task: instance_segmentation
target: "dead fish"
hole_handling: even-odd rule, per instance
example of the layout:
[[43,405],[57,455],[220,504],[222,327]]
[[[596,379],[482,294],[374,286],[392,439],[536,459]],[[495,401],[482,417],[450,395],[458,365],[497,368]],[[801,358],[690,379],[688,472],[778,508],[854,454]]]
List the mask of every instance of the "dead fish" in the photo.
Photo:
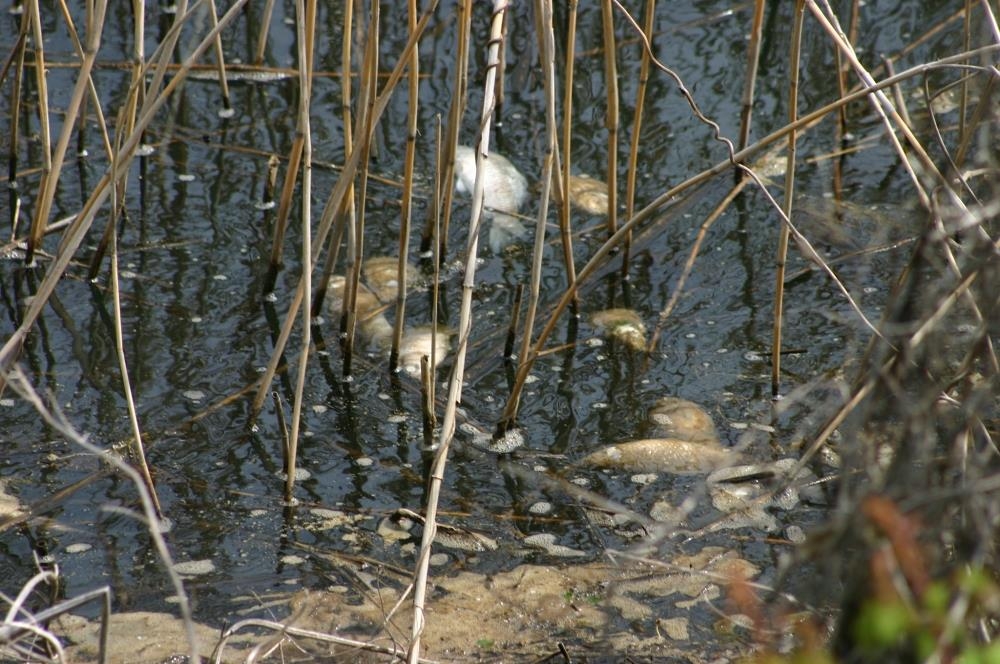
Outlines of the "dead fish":
[[823,493],[816,485],[816,476],[807,468],[800,468],[796,471],[798,460],[793,458],[784,458],[769,463],[738,465],[719,469],[707,476],[706,481],[714,506],[721,511],[732,511],[746,508],[753,504],[762,504],[766,507],[774,507],[787,511],[792,509],[803,499],[811,503],[818,504],[823,502]]
[[[435,543],[451,548],[473,552],[493,551],[499,547],[497,541],[483,534],[464,528],[445,524],[438,522],[436,526]],[[385,520],[389,522],[385,530],[389,538],[403,539],[402,532],[409,536],[414,522],[425,526],[425,517],[411,510],[404,508],[398,508],[396,512]]]
[[[382,303],[394,302],[398,296],[399,283],[398,258],[390,256],[380,256],[367,259],[362,266],[362,274],[364,282]],[[411,287],[417,285],[420,275],[417,268],[407,263],[405,267],[407,284]]]
[[592,323],[606,335],[623,343],[632,349],[640,351],[646,349],[646,328],[639,314],[633,310],[622,308],[614,308],[592,313],[591,318]]
[[[484,207],[491,222],[489,236],[489,244],[494,253],[499,253],[503,248],[526,235],[526,229],[516,215],[527,199],[527,182],[523,174],[505,157],[494,152],[483,157]],[[457,146],[455,156],[455,188],[459,193],[471,196],[477,172],[476,165],[476,153],[474,149],[466,146]]]
[[[347,295],[347,279],[342,276],[336,275],[329,278],[327,288],[328,308],[333,318],[338,318],[342,315]],[[359,318],[364,317],[381,309],[382,305],[376,295],[363,284],[359,282],[356,295],[356,308]]]
[[[359,283],[356,297],[357,325],[360,334],[367,344],[382,349],[388,348],[391,343],[393,330],[391,325],[383,313],[383,306],[374,293],[363,284]],[[343,276],[336,275],[329,279],[327,288],[328,308],[332,317],[339,322],[345,303],[347,282]]]
[[434,355],[433,361],[439,365],[448,354],[452,333],[447,328],[439,327],[435,331],[429,326],[420,326],[405,331],[398,352],[398,364],[403,371],[412,376],[420,376],[421,371],[420,367],[421,357],[426,356],[431,360],[432,348]]
[[608,184],[587,175],[570,175],[568,185],[570,204],[577,208],[592,215],[607,215],[609,202]]
[[701,407],[693,402],[675,397],[664,397],[657,401],[650,410],[647,417],[652,424],[656,425],[655,433],[657,437],[673,438],[706,444],[718,444],[719,440],[717,431],[710,415]]
[[716,446],[668,438],[660,439],[644,439],[610,445],[589,454],[580,461],[580,465],[633,472],[663,472],[677,474],[707,472],[738,462],[738,455],[732,451]]

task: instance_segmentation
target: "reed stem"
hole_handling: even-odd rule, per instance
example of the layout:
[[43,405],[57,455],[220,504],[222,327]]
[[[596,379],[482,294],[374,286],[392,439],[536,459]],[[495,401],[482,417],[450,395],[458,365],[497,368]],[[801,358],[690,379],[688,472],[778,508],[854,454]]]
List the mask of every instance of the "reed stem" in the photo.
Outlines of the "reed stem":
[[[783,315],[784,311],[784,289],[788,244],[790,233],[789,224],[782,224],[779,233],[776,258],[774,311],[772,325],[772,348],[771,385],[772,397],[778,397],[780,389],[780,377]],[[798,117],[798,93],[802,30],[804,18],[804,0],[796,0],[790,48],[789,77],[789,123],[794,124]],[[786,155],[783,211],[786,218],[791,218],[794,201],[794,179],[797,151],[797,131],[791,131],[788,135],[788,142]]]

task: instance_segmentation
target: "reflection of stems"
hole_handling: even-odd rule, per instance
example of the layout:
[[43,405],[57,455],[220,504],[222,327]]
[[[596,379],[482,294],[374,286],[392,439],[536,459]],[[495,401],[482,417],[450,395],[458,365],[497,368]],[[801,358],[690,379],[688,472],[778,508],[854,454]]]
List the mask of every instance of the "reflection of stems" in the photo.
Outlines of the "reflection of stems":
[[[407,270],[412,209],[413,176],[418,125],[419,95],[419,53],[415,49],[411,54],[409,65],[406,149],[404,165],[404,179],[400,225],[397,283],[398,281],[395,324],[391,349],[389,369],[393,372],[396,368],[405,319],[407,284]],[[417,0],[408,0],[408,28],[411,34],[415,31],[418,17]]]
[[[361,151],[356,149],[350,151],[342,169],[340,177],[329,196],[317,228],[313,244],[313,255],[309,264],[313,264],[318,258],[316,254],[326,241],[336,221],[335,235],[343,227],[343,216],[339,214],[350,189],[361,158]],[[257,387],[257,392],[251,408],[251,418],[256,417],[262,407],[280,363],[285,347],[293,329],[298,309],[303,304],[304,284],[301,278],[289,305],[285,320],[263,376]],[[375,100],[372,116],[373,125],[383,114],[408,62],[409,55],[426,26],[436,7],[437,2],[432,2],[425,11],[416,29],[401,52],[400,59],[389,76],[380,95]]]
[[52,407],[46,406],[20,367],[14,367],[4,372],[3,379],[20,397],[32,405],[46,423],[69,441],[113,466],[128,477],[136,487],[143,510],[142,516],[128,510],[116,510],[133,516],[144,523],[158,553],[173,587],[184,625],[189,648],[190,662],[200,661],[189,602],[182,582],[174,567],[174,562],[161,531],[161,526],[150,494],[143,479],[136,470],[116,453],[93,445],[70,424],[58,407],[57,401],[51,396],[49,400]]
[[[556,141],[557,131],[555,102],[556,88],[554,65],[555,57],[555,47],[551,3],[536,0],[537,29],[539,37],[546,106],[546,132],[547,142],[542,177],[542,190],[538,215],[536,225],[529,296],[519,356],[523,359],[529,351],[539,302],[545,244],[545,231],[557,145]],[[519,288],[516,300],[515,320],[519,309],[522,289]],[[506,430],[498,428],[496,435],[500,438],[506,434]],[[564,207],[568,207],[568,198],[564,202]]]
[[[142,135],[164,105],[185,79],[192,66],[210,46],[214,37],[240,14],[247,0],[237,0],[220,20],[218,26],[210,31],[178,69],[174,69],[174,75],[159,94],[145,98],[134,129],[127,137],[108,171],[103,176],[68,229],[64,233],[55,259],[51,264],[33,299],[23,315],[21,324],[0,349],[0,375],[11,366],[25,339],[69,265],[102,206],[111,194],[113,189],[112,183],[120,181],[130,167]],[[189,13],[177,17],[173,26],[157,51],[157,55],[165,59],[172,50],[167,44],[173,44],[183,25],[190,17]],[[154,73],[152,89],[156,89],[167,69],[161,61]]]
[[[439,445],[431,471],[427,496],[425,522],[415,575],[413,604],[414,608],[408,661],[412,664],[419,659],[420,641],[425,622],[424,610],[430,553],[436,533],[436,518],[441,485],[443,481],[449,447],[454,433],[457,408],[460,401],[464,375],[464,365],[472,323],[471,312],[477,262],[478,234],[484,199],[483,158],[489,147],[490,135],[495,108],[495,88],[500,50],[503,46],[502,27],[507,6],[506,0],[495,0],[493,8],[480,128],[481,133],[476,145],[476,176],[472,194],[471,218],[468,228],[465,271],[462,287],[462,296],[459,319],[457,350],[442,422]],[[464,11],[471,11],[471,7],[467,4]]]
[[[765,0],[754,0],[754,9],[747,52],[747,70],[741,103],[740,127],[737,142],[738,149],[744,149],[748,143],[752,122],[752,114],[755,86],[759,65],[760,49],[762,38],[762,31],[765,6]],[[647,25],[646,35],[650,34],[651,25]],[[644,53],[643,65],[646,65],[647,60]]]

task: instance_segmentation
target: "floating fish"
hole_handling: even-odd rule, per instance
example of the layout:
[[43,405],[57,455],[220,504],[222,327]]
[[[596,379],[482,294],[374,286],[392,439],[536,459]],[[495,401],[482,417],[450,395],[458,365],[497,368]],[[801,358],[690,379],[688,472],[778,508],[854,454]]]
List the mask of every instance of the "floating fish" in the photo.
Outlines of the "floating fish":
[[[492,551],[498,549],[498,542],[494,539],[483,534],[464,528],[437,522],[436,526],[435,543],[451,548],[474,552]],[[413,525],[417,523],[425,526],[425,520],[424,516],[406,508],[399,508],[379,525],[379,534],[388,541],[396,541],[410,537]]]
[[[489,244],[494,253],[499,253],[503,248],[526,235],[526,230],[517,214],[527,199],[527,180],[509,160],[496,152],[483,156],[484,207],[490,221]],[[457,146],[455,157],[455,188],[459,193],[471,196],[476,178],[476,154],[474,149],[466,146]]]
[[[398,294],[399,284],[398,258],[390,256],[380,256],[367,259],[362,266],[362,274],[365,285],[373,292],[382,303],[394,302]],[[407,263],[405,267],[407,284],[411,287],[418,284],[420,274],[417,268]]]
[[646,350],[646,328],[639,314],[633,310],[622,308],[612,308],[591,314],[591,320],[594,325],[601,329],[604,334],[621,342],[633,349],[639,351]]
[[[388,348],[391,343],[393,330],[391,325],[383,313],[383,306],[375,294],[364,285],[359,283],[356,295],[356,302],[357,322],[361,336],[369,345],[380,348]],[[337,275],[329,279],[327,289],[328,307],[331,315],[336,321],[342,316],[345,303],[347,283],[345,277]]]
[[609,194],[607,184],[601,181],[586,175],[570,175],[568,185],[570,204],[583,211],[593,215],[607,215],[609,203]]
[[644,439],[610,445],[595,451],[583,458],[579,463],[585,466],[635,472],[662,472],[676,474],[707,472],[736,463],[739,458],[737,454],[721,447],[668,438]]
[[433,361],[439,365],[447,355],[450,347],[451,332],[446,328],[438,327],[436,331],[430,326],[420,326],[405,331],[398,351],[398,365],[403,371],[412,376],[420,376],[421,370],[420,365],[422,356],[427,356],[430,360],[433,348],[434,357]]
[[664,397],[656,402],[648,414],[648,420],[656,426],[655,433],[657,437],[674,438],[704,444],[719,445],[719,437],[710,415],[702,408],[693,402],[675,397]]

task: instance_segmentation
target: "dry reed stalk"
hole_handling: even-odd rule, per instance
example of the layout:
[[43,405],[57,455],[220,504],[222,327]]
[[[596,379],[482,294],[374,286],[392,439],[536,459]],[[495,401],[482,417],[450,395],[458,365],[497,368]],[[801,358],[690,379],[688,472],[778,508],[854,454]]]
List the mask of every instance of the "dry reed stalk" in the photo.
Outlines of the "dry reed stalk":
[[498,72],[499,51],[503,46],[502,27],[507,5],[506,0],[495,0],[493,7],[482,110],[480,118],[480,134],[477,144],[477,169],[472,194],[471,218],[469,223],[458,330],[458,340],[437,450],[430,475],[425,512],[425,524],[415,574],[411,641],[408,652],[408,663],[414,664],[418,661],[425,618],[424,609],[431,547],[436,535],[436,520],[439,498],[451,442],[455,431],[457,408],[461,399],[466,355],[472,326],[472,299],[475,286],[479,232],[484,202],[483,159],[489,148],[494,106],[495,83]]
[[[437,330],[439,322],[439,303],[441,279],[441,245],[439,241],[441,229],[441,220],[440,216],[442,184],[439,180],[442,170],[441,164],[442,154],[442,131],[440,115],[437,115],[435,125],[435,176],[432,205],[433,214],[431,218],[432,262],[431,309],[431,321],[432,329]],[[437,367],[432,365],[431,379],[427,387],[427,397],[431,411],[432,424],[437,425],[437,418],[434,408],[436,401],[436,385],[433,371]],[[436,342],[431,342],[432,352],[436,347]]]
[[[353,187],[353,180],[361,158],[361,150],[355,149],[349,152],[338,179],[327,200],[314,237],[312,263],[318,260],[318,254],[332,232],[335,236],[344,225],[341,210],[346,203],[349,190]],[[267,366],[258,384],[257,393],[251,406],[251,422],[259,413],[280,363],[281,357],[293,329],[299,307],[303,305],[304,287],[301,278],[289,305],[284,322]],[[436,0],[432,0],[421,17],[415,33],[410,36],[374,105],[372,115],[373,122],[377,121],[385,111],[397,84],[406,68],[410,55],[430,19],[437,5]],[[0,350],[0,361],[4,357]]]
[[[848,78],[849,70],[843,60],[843,56],[839,48],[833,47],[837,72],[838,93],[841,98],[848,94]],[[832,178],[832,191],[834,200],[838,201],[842,200],[843,188],[842,158],[833,161]],[[835,128],[834,144],[840,146],[845,144],[844,138],[847,134],[848,119],[847,112],[847,107],[845,104],[838,113]],[[860,0],[853,0],[850,13],[848,38],[851,43],[856,43],[860,13],[859,8]]]
[[[288,636],[310,639],[323,643],[328,643],[350,647],[360,651],[388,655],[394,660],[405,661],[405,651],[395,646],[390,648],[318,631],[302,629],[284,622],[256,619],[244,619],[227,628],[222,634],[212,654],[212,661],[216,664],[222,664],[226,642],[238,632],[246,628],[274,630],[281,637],[268,648],[257,646],[246,656],[245,662],[265,661],[284,640]],[[419,659],[418,663],[435,664],[435,660]]]
[[658,315],[658,319],[647,347],[647,353],[652,353],[656,348],[662,329],[680,298],[687,280],[693,270],[694,264],[699,254],[709,229],[728,208],[749,182],[749,178],[741,177],[717,206],[709,214],[700,226],[697,236],[692,244],[686,261],[668,302]]
[[[41,180],[25,256],[25,264],[32,264],[35,252],[44,234],[45,225],[55,191],[55,184],[58,180],[61,163],[55,164],[52,151],[49,118],[49,107],[44,48],[44,39],[38,0],[28,0],[25,11],[31,27],[33,42],[34,66],[38,98],[40,146],[42,157]],[[102,24],[97,30],[99,35]]]
[[[969,96],[968,79],[963,77],[960,89],[958,127],[959,144],[962,144],[966,135],[966,124],[967,120]],[[964,6],[963,27],[963,50],[967,51],[971,48],[972,42],[972,18],[973,0],[965,0]]]
[[[336,267],[345,228],[345,223],[337,223],[329,236],[327,244],[328,248],[320,281],[315,290],[315,296],[313,300],[313,311],[315,316],[322,315],[322,306],[329,281]],[[353,183],[342,203],[343,209],[337,212],[336,218],[341,221],[353,214],[354,206],[354,190]],[[342,315],[338,323],[338,329],[343,330],[345,319]],[[345,135],[348,131],[345,126]]]
[[[536,28],[540,44],[539,54],[546,105],[546,121],[545,136],[547,141],[541,178],[542,190],[536,224],[528,302],[519,356],[525,359],[529,351],[539,302],[545,244],[545,229],[554,171],[554,161],[557,149],[556,139],[558,130],[556,115],[555,46],[551,0],[535,0]],[[498,423],[496,434],[498,438],[504,436],[516,417],[518,402],[513,402],[513,416],[502,420]]]
[[[881,118],[890,140],[911,180],[922,205],[932,217],[940,222],[929,194],[917,174],[917,167],[910,162],[910,158],[893,130],[896,126],[907,140],[910,150],[916,156],[922,175],[928,175],[936,181],[947,202],[962,216],[969,219],[975,218],[933,162],[923,146],[880,87],[872,92],[869,98],[875,111]],[[843,32],[829,5],[825,3],[826,13],[812,0],[807,0],[810,11],[848,60],[856,74],[869,90],[877,87],[872,76],[859,61],[852,45],[842,37]],[[950,248],[944,247],[950,270],[955,276],[960,277],[961,272]],[[977,320],[982,320],[982,314],[977,303],[969,296],[966,300]],[[993,243],[981,226],[977,224],[974,229],[981,239]],[[900,279],[900,283],[910,275],[905,270]],[[1000,34],[1000,28],[995,28],[994,32]]]
[[[646,49],[642,49],[633,123],[626,179],[625,217],[630,218],[634,214],[635,194],[637,182],[638,155],[642,126],[642,118],[644,110],[646,93],[648,85],[650,66],[650,54]],[[642,29],[648,40],[652,37],[656,6],[656,0],[647,0]]]
[[747,70],[744,81],[744,87],[741,102],[740,127],[736,142],[738,149],[742,149],[746,147],[749,140],[752,122],[752,113],[758,69],[763,27],[764,12],[766,4],[765,0],[754,0],[754,11],[751,22],[750,37],[747,49]]
[[[282,456],[283,472],[287,475],[295,474],[292,469],[291,448],[290,436],[286,421],[283,403],[280,395],[278,391],[274,390],[271,394],[274,405],[277,423],[277,429],[282,445]],[[286,498],[285,503],[290,504],[290,499]]]
[[[776,256],[774,310],[772,322],[771,373],[771,385],[772,397],[777,397],[779,393],[784,303],[784,288],[788,247],[790,231],[788,224],[782,224],[780,228]],[[789,123],[794,124],[798,116],[798,95],[801,55],[801,41],[804,18],[804,0],[796,0],[790,45],[788,102],[789,106]],[[783,199],[783,210],[785,218],[791,218],[794,193],[794,175],[796,166],[797,146],[797,132],[793,130],[788,134]]]
[[277,182],[277,178],[280,166],[280,159],[277,155],[273,154],[268,158],[268,163],[264,189],[262,195],[261,203],[266,207],[270,207],[274,201],[274,194]]
[[[434,405],[433,394],[434,374],[428,356],[424,355],[420,359],[421,401],[422,411],[423,436],[426,443],[429,444],[433,441],[433,432],[437,422]],[[432,340],[432,353],[435,344]]]
[[[348,202],[342,211],[347,218],[346,223],[338,223],[339,232],[334,234],[341,236],[346,232],[348,238],[346,245],[347,264],[345,272],[346,284],[339,326],[344,357],[344,363],[342,371],[346,374],[350,370],[351,348],[347,342],[348,330],[353,330],[354,324],[353,316],[356,299],[356,275],[350,268],[352,263],[355,226],[356,204],[354,174],[352,174],[347,198]],[[342,28],[341,63],[342,80],[341,89],[341,105],[344,136],[345,154],[353,154],[356,148],[354,141],[355,131],[355,120],[352,108],[353,84],[352,80],[353,62],[354,2],[345,3]]]
[[[131,133],[135,126],[137,110],[144,96],[145,18],[144,6],[140,2],[133,17],[133,38],[132,61],[130,69],[130,82],[126,99],[118,114],[118,126],[122,128],[116,135],[115,146],[112,146],[100,100],[91,80],[90,85],[95,110],[104,140],[109,162],[113,164],[116,159],[123,137]],[[97,278],[105,255],[116,230],[113,220],[124,215],[124,203],[128,177],[126,173],[115,185],[116,193],[111,205],[112,211],[101,238],[91,258],[87,279],[93,280]],[[81,115],[81,123],[86,119]],[[68,7],[64,13],[68,14]]]
[[[311,108],[312,76],[314,65],[316,18],[316,0],[296,0],[297,56],[299,64],[299,98],[297,124],[297,131],[303,137],[302,160],[301,249],[303,298],[307,301],[311,299],[313,265],[311,228],[312,164],[311,124],[310,117]],[[299,435],[303,398],[311,347],[312,320],[310,307],[302,307],[302,350],[299,357],[292,412],[291,429],[288,438],[287,471],[284,492],[285,504],[294,504],[293,494],[297,463],[297,446]]]
[[113,323],[116,353],[122,382],[122,391],[126,402],[132,434],[130,441],[131,450],[138,462],[139,473],[146,485],[155,512],[158,518],[163,518],[163,513],[146,458],[143,442],[126,360],[122,324],[118,255],[117,234],[111,234],[111,276],[110,280],[113,309]]
[[20,109],[21,88],[24,74],[24,65],[27,37],[28,18],[26,14],[22,14],[18,39],[7,60],[4,64],[3,72],[0,76],[0,81],[5,79],[8,71],[13,67],[13,78],[11,96],[11,131],[9,137],[8,168],[8,182],[11,237],[12,241],[16,238],[19,222],[19,213],[21,198],[17,193],[18,185],[18,167]]
[[[247,0],[235,0],[233,5],[220,20],[217,29],[213,30],[198,44],[167,85],[157,94],[146,98],[134,130],[128,135],[119,151],[119,155],[95,187],[79,213],[64,233],[55,257],[38,286],[34,297],[24,312],[19,326],[8,338],[0,350],[0,374],[10,368],[26,336],[34,324],[90,228],[98,212],[113,190],[113,183],[124,177],[134,156],[143,132],[152,121],[155,115],[183,82],[194,61],[200,58],[209,47],[214,36],[228,25],[241,11]],[[181,24],[190,18],[188,14],[178,16],[164,43],[168,41],[172,32],[179,33]]]
[[[992,102],[996,85],[996,76],[989,76],[985,88],[981,93],[972,118],[966,123],[968,99],[967,83],[963,79],[959,109],[960,126],[959,137],[959,144],[954,160],[959,165],[964,164],[966,154],[978,129],[989,116],[993,106]],[[995,43],[1000,41],[1000,28],[997,24],[997,19],[989,3],[979,3],[982,10]],[[965,40],[967,44],[971,42],[968,25],[971,20],[971,9],[967,5],[966,13]],[[993,67],[993,62],[983,57],[983,67],[988,68]]]
[[[87,82],[89,95],[93,102],[95,114],[109,161],[113,155],[109,134],[100,101],[92,77],[88,77]],[[69,37],[80,63],[85,60],[88,47],[81,42],[73,21],[71,13],[65,0],[59,0],[59,5]],[[87,122],[87,96],[85,95],[81,101],[80,110],[76,112],[77,134],[78,139],[77,144],[78,152],[83,154],[86,144],[85,138]],[[95,20],[93,4],[88,4],[86,20],[88,27]],[[140,40],[135,50],[143,44]]]
[[503,108],[505,97],[505,88],[506,78],[504,74],[507,70],[506,51],[508,24],[508,16],[506,11],[503,16],[500,34],[500,37],[504,46],[499,50],[497,67],[502,76],[497,78],[496,84],[494,120],[494,127],[499,136],[502,136],[503,120]]
[[421,242],[421,250],[426,251],[429,247],[429,240],[432,230],[432,220],[441,218],[438,236],[440,258],[447,256],[447,241],[450,225],[452,203],[454,192],[454,161],[456,148],[459,143],[459,135],[467,101],[469,54],[469,45],[471,29],[471,14],[475,4],[473,0],[461,0],[456,8],[459,13],[457,41],[457,51],[455,61],[455,78],[448,118],[444,148],[439,164],[443,169],[438,176],[440,190],[434,201],[440,200],[441,207],[432,211]]
[[[612,237],[608,238],[578,273],[576,282],[568,288],[553,308],[547,323],[540,332],[528,356],[522,359],[499,427],[506,428],[513,425],[516,401],[535,360],[540,355],[560,316],[585,280],[594,273],[624,237],[624,232],[650,219],[679,195],[730,169],[735,163],[753,175],[743,164],[777,141],[787,138],[788,134],[814,125],[827,115],[854,101],[867,97],[902,80],[922,75],[934,69],[966,61],[978,56],[1000,51],[1000,44],[993,44],[912,67],[895,76],[851,93],[813,111],[763,137],[746,148],[732,153],[729,159],[718,163],[664,192],[627,220]],[[816,263],[832,279],[867,326],[878,333],[840,281],[802,235],[793,229],[792,234],[806,250],[806,258]],[[632,23],[647,49],[652,50],[637,25]],[[652,61],[660,70],[670,71],[653,56]],[[765,195],[770,196],[757,177],[754,181]],[[718,127],[698,112],[699,116],[715,127],[718,138]],[[780,207],[772,200],[772,206],[780,213]]]
[[266,0],[262,12],[260,22],[260,28],[254,53],[253,62],[255,66],[261,66],[263,65],[269,31],[275,4],[275,0]]
[[[877,89],[870,95],[869,99],[874,111],[879,115],[886,129],[886,134],[901,160],[902,165],[909,175],[923,208],[931,212],[932,208],[930,197],[918,176],[911,159],[894,131],[894,127],[899,130],[909,142],[912,150],[921,165],[936,180],[947,187],[947,183],[916,137],[902,119],[892,103],[881,89]],[[875,89],[876,83],[874,79],[861,63],[852,45],[844,39],[843,32],[828,5],[829,18],[814,0],[807,0],[807,6],[815,19],[847,59],[850,65],[867,89]],[[953,193],[948,199],[953,203],[957,204],[962,211],[967,212],[963,203]]]
[[199,661],[198,647],[189,600],[180,577],[174,568],[174,562],[163,535],[163,529],[144,481],[137,471],[115,452],[97,447],[88,441],[86,437],[77,432],[59,409],[55,400],[51,399],[48,407],[18,365],[5,369],[2,377],[4,385],[9,385],[23,400],[29,403],[46,423],[70,442],[106,462],[128,477],[136,489],[142,509],[141,515],[137,515],[134,511],[108,507],[104,509],[119,512],[142,521],[146,528],[173,588],[185,630],[185,636],[187,641],[189,661],[194,662]]
[[576,50],[576,35],[578,0],[569,0],[567,9],[566,44],[566,56],[564,77],[562,141],[563,153],[561,164],[562,170],[558,189],[560,194],[559,225],[568,288],[572,287],[576,279],[576,272],[572,241],[572,208],[569,201],[569,181],[572,147],[574,77]]
[[[402,196],[397,280],[398,284],[395,319],[389,365],[390,371],[395,371],[397,367],[399,347],[401,343],[405,319],[408,271],[409,237],[412,220],[412,206],[413,178],[418,128],[419,94],[419,53],[415,50],[411,55],[409,64],[406,148],[404,159],[404,186]],[[418,14],[416,0],[408,0],[408,29],[411,35],[416,28]],[[433,418],[433,406],[431,406],[431,415]]]
[[347,327],[343,343],[343,376],[350,376],[352,372],[353,351],[358,318],[357,299],[364,254],[368,169],[373,132],[376,124],[372,116],[373,107],[378,90],[380,7],[378,0],[372,0],[370,8],[359,94],[358,107],[361,111],[356,118],[357,128],[364,139],[358,147],[362,152],[359,168],[358,182],[358,204],[353,226],[349,226],[347,254],[349,259],[347,267],[348,277],[347,297],[345,303]]
[[263,288],[264,293],[273,292],[277,277],[283,266],[284,238],[288,227],[292,203],[300,170],[300,166],[305,139],[297,127],[287,161],[286,171],[272,236],[271,253],[268,271],[264,281]]
[[[5,619],[0,624],[0,644],[17,652],[27,661],[35,661],[41,658],[37,649],[21,649],[16,643],[24,634],[31,634],[47,642],[50,654],[55,653],[59,659],[49,661],[66,661],[66,655],[56,635],[44,626],[60,616],[72,612],[96,599],[102,600],[97,659],[98,664],[106,664],[108,636],[110,628],[111,608],[111,590],[108,585],[62,601],[46,609],[31,613],[23,606],[31,590],[39,583],[44,581],[57,588],[60,583],[59,575],[51,571],[41,571],[27,582],[12,603]],[[17,617],[21,614],[25,614],[24,620]]]
[[[233,116],[235,112],[231,105],[231,101],[226,73],[226,66],[221,35],[217,35],[214,48],[219,81],[222,96],[223,108],[219,115],[221,118],[228,118]],[[210,19],[210,24],[214,27],[218,22],[218,15],[215,0],[208,0],[208,11]]]
[[[608,158],[606,176],[608,191],[608,211],[607,226],[609,235],[613,235],[617,229],[617,164],[619,113],[617,59],[617,43],[614,27],[614,18],[611,0],[602,0],[602,26],[605,72],[605,81],[607,97],[606,126],[608,133]],[[628,247],[630,243],[630,234],[626,234],[624,243],[625,255],[623,261],[623,276],[627,277],[628,265]]]

